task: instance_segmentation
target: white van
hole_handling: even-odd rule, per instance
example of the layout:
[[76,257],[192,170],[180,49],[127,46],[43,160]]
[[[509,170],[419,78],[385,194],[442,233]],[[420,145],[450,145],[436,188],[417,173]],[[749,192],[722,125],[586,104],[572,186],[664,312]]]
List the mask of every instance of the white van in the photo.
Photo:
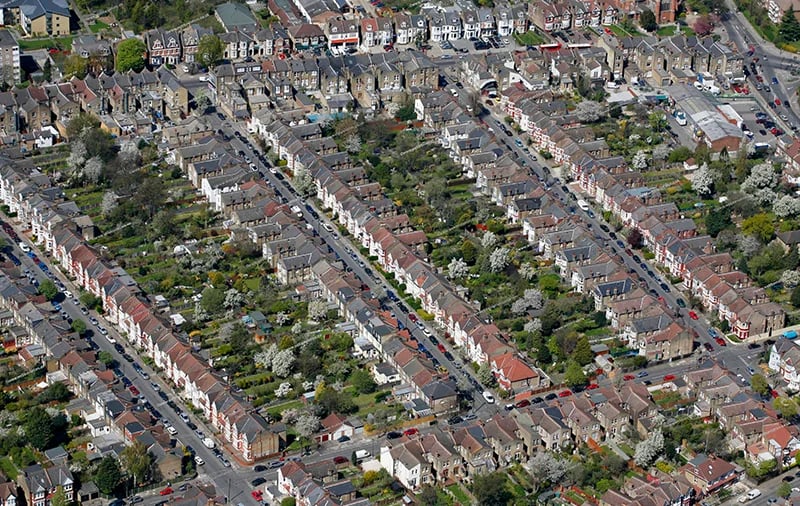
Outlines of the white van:
[[752,500],[760,496],[762,492],[758,489],[751,489],[751,490],[747,492],[747,493],[740,496],[738,500],[739,503],[744,503],[748,501]]
[[372,456],[370,452],[366,450],[357,450],[355,453],[356,459],[360,461],[368,458]]
[[620,88],[620,86],[617,82],[613,81],[609,81],[606,83],[606,87],[610,89],[616,89]]

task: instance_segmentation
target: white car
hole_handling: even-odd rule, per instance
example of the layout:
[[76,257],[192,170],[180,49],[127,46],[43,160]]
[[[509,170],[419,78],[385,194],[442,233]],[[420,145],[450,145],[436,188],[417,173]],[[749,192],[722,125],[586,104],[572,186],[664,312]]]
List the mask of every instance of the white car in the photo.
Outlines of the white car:
[[197,465],[197,466],[201,466],[205,464],[204,460],[200,457],[195,455],[194,460]]
[[26,244],[25,243],[20,241],[18,244],[19,248],[25,253],[27,253],[31,251],[30,247]]
[[205,446],[210,449],[212,449],[216,446],[215,445],[214,441],[210,438],[207,437],[202,440],[202,441],[204,445]]
[[176,435],[178,432],[176,428],[170,425],[169,424],[166,428],[167,432],[172,435]]
[[492,404],[496,401],[492,393],[487,390],[482,393],[482,395],[488,404]]

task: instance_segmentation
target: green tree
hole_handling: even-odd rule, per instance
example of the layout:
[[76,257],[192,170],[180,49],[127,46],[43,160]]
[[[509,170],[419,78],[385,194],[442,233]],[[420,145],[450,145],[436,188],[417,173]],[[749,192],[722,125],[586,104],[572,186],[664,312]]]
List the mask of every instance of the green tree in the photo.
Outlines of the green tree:
[[656,132],[661,132],[665,130],[668,125],[665,113],[657,111],[650,114],[648,118],[650,126]]
[[800,286],[798,286],[793,289],[790,300],[792,305],[796,308],[800,308]]
[[72,330],[82,336],[87,330],[87,326],[84,320],[78,318],[74,319],[71,325]]
[[117,47],[116,70],[120,72],[126,72],[130,70],[141,71],[145,65],[145,61],[144,57],[147,49],[143,41],[137,38],[129,38],[120,42]]
[[587,381],[586,376],[581,366],[577,362],[570,360],[567,365],[564,376],[564,382],[569,388],[585,385]]
[[779,28],[779,34],[786,42],[795,42],[800,40],[800,23],[797,18],[794,9],[791,8],[783,14]]
[[65,491],[62,486],[58,486],[53,494],[50,499],[50,506],[68,506],[72,503],[68,499]]
[[753,391],[763,396],[767,395],[771,391],[767,379],[761,374],[754,374],[750,379],[750,384]]
[[438,506],[441,504],[439,500],[437,489],[429,484],[426,484],[421,487],[420,491],[416,494],[417,503],[423,506]]
[[94,474],[94,480],[100,492],[107,495],[113,493],[122,479],[122,475],[118,460],[109,454],[100,461]]
[[774,222],[772,216],[766,213],[760,213],[744,220],[741,225],[743,234],[753,236],[757,238],[763,243],[768,243],[775,231]]
[[480,506],[506,506],[512,498],[507,482],[507,474],[504,472],[496,472],[488,474],[478,475],[474,478],[471,489],[476,499],[476,503]]
[[786,482],[781,482],[781,483],[776,491],[776,495],[783,498],[787,498],[791,495],[792,491],[792,485]]
[[25,416],[25,421],[23,425],[28,442],[35,448],[39,450],[45,450],[51,448],[55,438],[55,431],[52,417],[41,407],[37,406],[30,409]]
[[798,413],[798,405],[794,400],[787,397],[782,397],[782,396],[773,400],[773,407],[781,414],[783,418],[788,419],[795,417]]
[[116,361],[112,354],[108,351],[102,350],[97,354],[97,359],[107,367],[112,367],[116,362]]
[[211,34],[202,36],[198,44],[195,59],[202,67],[210,68],[222,59],[224,52],[224,44],[218,36]]
[[641,12],[639,20],[640,25],[645,31],[650,32],[657,30],[658,26],[655,15],[651,10],[646,8]]
[[83,292],[79,297],[79,301],[85,306],[90,309],[102,309],[102,299],[99,298],[88,292]]
[[77,54],[72,54],[67,56],[62,66],[64,78],[68,79],[74,76],[81,80],[88,74],[88,60]]
[[37,396],[37,400],[41,403],[47,403],[55,401],[62,402],[69,400],[71,398],[72,394],[65,384],[57,382],[49,386]]
[[668,160],[671,163],[681,163],[687,160],[693,156],[691,149],[685,146],[679,146],[670,153]]
[[575,362],[581,366],[587,365],[591,363],[594,355],[591,349],[591,346],[589,342],[588,337],[584,335],[578,338],[575,349],[572,354],[572,357]]
[[350,376],[350,381],[360,394],[364,394],[373,393],[376,389],[377,386],[370,373],[363,369],[356,369]]
[[38,289],[40,294],[44,296],[47,300],[52,301],[59,293],[58,289],[54,282],[49,279],[46,279],[40,283]]
[[468,265],[472,265],[476,262],[478,253],[477,248],[473,242],[468,239],[466,239],[462,242],[460,250],[461,252],[461,257]]
[[42,69],[43,73],[43,81],[48,82],[51,80],[52,76],[52,67],[51,60],[48,58],[45,62]]
[[131,476],[135,487],[148,482],[153,463],[153,459],[144,444],[138,441],[131,445],[126,447],[120,454],[120,463],[127,474]]
[[225,294],[222,290],[217,288],[208,287],[203,290],[200,304],[202,308],[212,315],[219,313],[223,309],[223,305],[225,298]]
[[705,216],[705,224],[707,233],[712,237],[716,237],[719,233],[732,225],[731,214],[729,210],[719,209],[713,209]]

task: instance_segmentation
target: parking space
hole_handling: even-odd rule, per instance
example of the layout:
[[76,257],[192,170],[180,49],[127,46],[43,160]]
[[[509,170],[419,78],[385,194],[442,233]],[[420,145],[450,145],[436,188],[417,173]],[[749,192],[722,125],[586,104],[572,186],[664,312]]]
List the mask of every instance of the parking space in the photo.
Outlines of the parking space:
[[[781,128],[775,125],[771,118],[768,118],[766,122],[757,120],[756,114],[766,112],[770,115],[771,111],[765,111],[757,104],[755,100],[739,100],[728,103],[742,118],[747,129],[753,133],[752,141],[758,143],[768,143],[774,145],[776,140],[776,135],[772,133],[771,128]],[[776,129],[776,133],[780,132]]]

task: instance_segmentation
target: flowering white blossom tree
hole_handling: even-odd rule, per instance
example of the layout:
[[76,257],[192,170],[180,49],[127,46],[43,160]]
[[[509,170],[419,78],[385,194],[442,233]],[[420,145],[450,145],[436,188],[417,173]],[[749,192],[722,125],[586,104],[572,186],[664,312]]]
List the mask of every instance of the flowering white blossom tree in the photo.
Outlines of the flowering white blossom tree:
[[592,123],[599,120],[602,116],[603,112],[603,105],[598,102],[589,100],[585,100],[577,104],[574,113],[579,120],[584,123]]
[[530,309],[536,310],[541,308],[543,304],[543,298],[542,293],[540,290],[532,288],[533,289],[526,289],[522,297],[514,302],[511,307],[511,311],[516,314],[520,314],[524,313]]
[[304,438],[308,438],[318,430],[320,425],[320,419],[316,416],[310,413],[305,413],[298,416],[295,425],[295,429],[300,436]]
[[490,231],[486,231],[481,239],[481,243],[482,247],[487,249],[493,247],[497,242],[497,235]]
[[703,197],[711,195],[714,183],[713,175],[710,170],[707,163],[704,162],[692,175],[692,188],[699,196]]
[[508,264],[509,260],[510,249],[504,246],[495,249],[489,256],[489,267],[492,272],[499,272],[506,268]]
[[254,355],[254,362],[256,366],[271,370],[272,366],[273,360],[278,351],[277,345],[274,343]]
[[469,272],[469,267],[465,261],[461,258],[453,258],[448,265],[448,276],[452,279],[459,279],[465,277]]
[[278,376],[284,378],[290,375],[293,366],[295,362],[295,357],[293,351],[289,349],[278,351],[273,358],[272,363],[272,371]]
[[545,451],[538,451],[529,460],[527,464],[533,479],[537,486],[547,483],[555,484],[560,482],[566,476],[568,469],[568,464],[566,460],[556,457],[553,453]]
[[643,150],[639,150],[634,156],[632,160],[632,167],[638,170],[643,170],[647,169],[649,163],[647,153]]
[[345,145],[347,152],[352,153],[356,153],[361,152],[362,142],[358,134],[354,133],[349,135],[346,140]]
[[284,397],[289,394],[292,390],[292,384],[288,382],[284,382],[279,385],[279,387],[274,391],[274,395],[278,398]]
[[795,216],[800,214],[800,199],[789,195],[784,195],[775,202],[773,207],[773,211],[778,218],[785,218]]
[[520,276],[527,281],[531,281],[535,277],[537,272],[535,266],[529,262],[525,262],[520,265],[519,272]]
[[118,196],[111,190],[107,190],[103,195],[101,203],[101,211],[104,216],[109,215],[118,205]]
[[751,256],[756,254],[761,248],[761,242],[755,236],[749,235],[739,235],[737,239],[739,249],[747,256]]
[[316,299],[311,301],[308,305],[308,315],[309,319],[316,321],[324,320],[327,316],[328,308],[327,302],[323,299]]
[[652,155],[652,159],[659,161],[663,161],[667,159],[672,151],[671,147],[665,144],[659,144],[653,148]]
[[773,190],[779,181],[779,177],[770,163],[761,163],[753,167],[750,173],[742,183],[740,188],[743,193],[752,197],[755,201],[761,205],[768,205],[774,203],[776,198],[776,194]]
[[781,274],[780,280],[785,286],[793,288],[800,285],[800,272],[796,270],[786,270]]
[[277,325],[281,326],[286,324],[289,320],[289,316],[284,312],[282,311],[275,314],[275,321]]
[[70,150],[70,154],[67,160],[67,165],[73,174],[79,174],[82,169],[83,165],[86,161],[88,155],[88,151],[83,141],[81,140],[76,140],[71,143]]
[[651,433],[649,437],[636,445],[634,459],[635,463],[640,467],[647,468],[660,456],[664,449],[664,436],[659,428]]
[[103,169],[103,162],[99,157],[95,156],[86,161],[83,170],[83,175],[86,180],[87,181],[92,184],[96,184],[100,179],[102,175]]
[[531,332],[531,333],[540,331],[542,328],[542,321],[538,318],[534,318],[533,320],[526,322],[524,326],[523,325],[523,330],[527,332]]

